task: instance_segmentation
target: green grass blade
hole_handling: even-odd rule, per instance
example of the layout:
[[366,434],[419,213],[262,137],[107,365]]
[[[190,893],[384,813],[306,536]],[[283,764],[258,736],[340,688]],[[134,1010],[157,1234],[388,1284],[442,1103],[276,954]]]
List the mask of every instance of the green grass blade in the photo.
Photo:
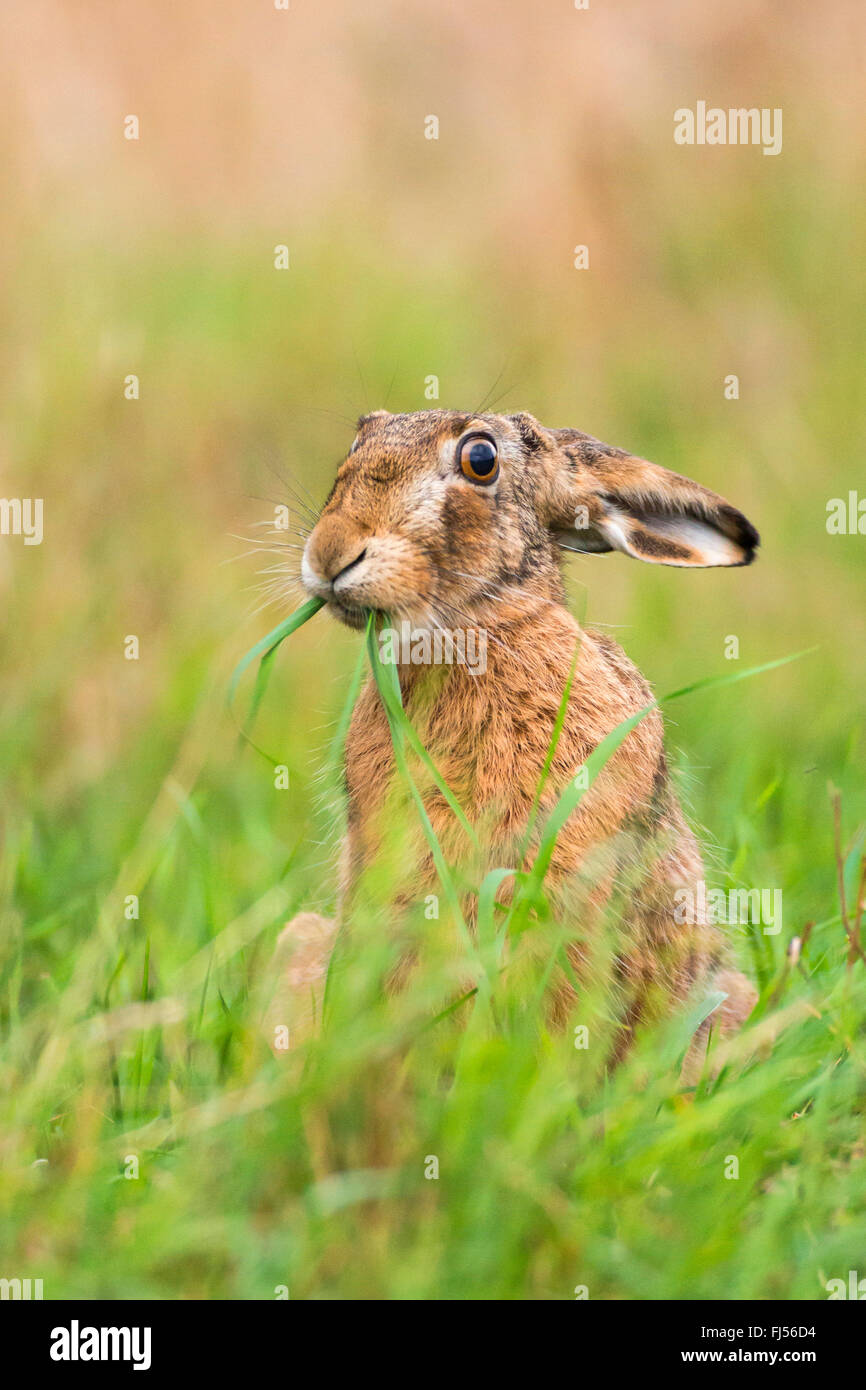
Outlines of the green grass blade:
[[[229,681],[227,699],[229,706],[233,704],[234,698],[241,678],[250,665],[259,657],[266,657],[272,654],[282,641],[310,619],[324,604],[324,600],[317,598],[311,598],[252,647],[244,656],[236,666]],[[258,698],[260,703],[262,689]]]
[[274,657],[280,644],[324,606],[324,599],[311,598],[252,647],[235,667],[228,685],[227,698],[228,709],[232,712],[234,700],[241,678],[249,667],[257,658],[261,658],[253,692],[246,720],[243,726],[235,720],[241,737],[271,763],[277,761],[255,744],[249,734],[269,682]]
[[338,723],[329,747],[326,763],[326,775],[329,781],[333,780],[338,773],[343,761],[345,746],[352,715],[362,684],[366,658],[365,646],[362,644],[359,650],[358,657],[350,682],[345,702],[339,718]]
[[368,621],[367,644],[374,676],[392,728],[398,727],[413,750],[427,768],[473,845],[477,848],[479,843],[476,833],[455,795],[443,778],[403,708],[399,679],[395,665],[382,663],[371,624]]
[[367,623],[366,642],[373,674],[382,699],[391,732],[396,764],[399,772],[406,782],[417,808],[425,837],[431,849],[435,867],[455,917],[467,941],[471,940],[467,925],[463,916],[458,894],[437,837],[428,816],[420,793],[411,774],[406,757],[406,730],[412,727],[399,703],[400,719],[392,713],[395,706],[380,657],[374,629],[374,616],[371,612]]
[[543,793],[558,746],[564,723],[580,652],[582,633],[578,637],[569,673],[555,721],[545,760],[534,796],[527,828],[524,834],[521,855],[522,862],[530,843]]
[[746,670],[703,678],[654,700],[622,722],[603,739],[585,762],[586,779],[573,779],[564,790],[545,824],[538,853],[521,892],[515,898],[510,917],[509,930],[525,921],[529,910],[540,894],[560,832],[606,764],[637,724],[659,705],[701,690],[722,687],[785,665],[815,650],[811,648]]

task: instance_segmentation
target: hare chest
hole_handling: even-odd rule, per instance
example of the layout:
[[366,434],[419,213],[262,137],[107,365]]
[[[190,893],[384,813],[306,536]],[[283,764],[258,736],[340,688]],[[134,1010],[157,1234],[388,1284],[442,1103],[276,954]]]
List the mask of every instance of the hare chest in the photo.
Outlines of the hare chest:
[[[541,787],[537,821],[539,825],[568,782],[580,773],[589,755],[610,730],[651,702],[648,686],[616,646],[606,636],[582,631],[564,609],[552,609],[503,629],[496,645],[489,648],[487,670],[482,680],[460,665],[432,667],[402,666],[400,672],[405,708],[443,778],[460,802],[482,845],[479,869],[505,863],[505,857],[533,847],[522,843]],[[551,869],[553,880],[575,871],[590,848],[603,843],[666,799],[667,787],[660,717],[653,710],[632,732],[561,831]],[[354,713],[347,746],[346,777],[349,796],[349,874],[357,873],[380,852],[389,798],[407,793],[396,785],[394,757],[388,721],[372,681],[363,690]],[[413,766],[434,832],[451,860],[470,857],[468,840],[444,797],[420,763]],[[435,877],[432,858],[420,833],[413,873],[421,875],[419,887]],[[548,764],[564,693],[572,669],[572,683],[561,731]]]

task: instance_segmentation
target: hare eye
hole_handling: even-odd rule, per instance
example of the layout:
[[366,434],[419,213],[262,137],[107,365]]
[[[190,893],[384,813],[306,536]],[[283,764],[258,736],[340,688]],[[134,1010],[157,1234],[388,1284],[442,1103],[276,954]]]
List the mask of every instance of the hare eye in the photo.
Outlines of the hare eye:
[[468,436],[461,444],[459,451],[459,461],[463,474],[472,481],[489,484],[496,480],[499,470],[497,448],[493,439],[482,435]]

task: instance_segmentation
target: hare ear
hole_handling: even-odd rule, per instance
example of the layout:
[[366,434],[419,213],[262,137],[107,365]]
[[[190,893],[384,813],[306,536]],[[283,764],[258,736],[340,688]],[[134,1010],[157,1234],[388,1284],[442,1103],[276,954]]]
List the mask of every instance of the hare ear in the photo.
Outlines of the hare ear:
[[689,479],[605,444],[573,429],[550,430],[558,445],[560,456],[551,485],[549,524],[567,548],[589,552],[620,551],[643,561],[686,567],[739,566],[751,563],[761,538],[745,516],[721,497]]

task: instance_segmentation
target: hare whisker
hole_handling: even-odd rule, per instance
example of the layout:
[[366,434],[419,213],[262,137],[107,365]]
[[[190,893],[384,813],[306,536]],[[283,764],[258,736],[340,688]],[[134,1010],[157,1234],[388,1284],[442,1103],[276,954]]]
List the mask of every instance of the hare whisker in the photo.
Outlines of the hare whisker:
[[[319,510],[312,507],[301,497],[292,491],[288,491],[290,503],[289,509],[290,513],[294,508],[300,514],[300,518],[312,527],[316,524],[319,518]],[[286,500],[258,494],[250,494],[250,499],[268,503],[275,508],[283,508],[287,506]]]
[[[283,464],[283,471],[279,470],[272,460],[268,460],[269,470],[281,485],[294,494],[297,504],[304,507],[318,517],[321,509],[309,489],[303,481],[297,478],[293,471]],[[304,502],[300,492],[301,487],[308,501]]]

